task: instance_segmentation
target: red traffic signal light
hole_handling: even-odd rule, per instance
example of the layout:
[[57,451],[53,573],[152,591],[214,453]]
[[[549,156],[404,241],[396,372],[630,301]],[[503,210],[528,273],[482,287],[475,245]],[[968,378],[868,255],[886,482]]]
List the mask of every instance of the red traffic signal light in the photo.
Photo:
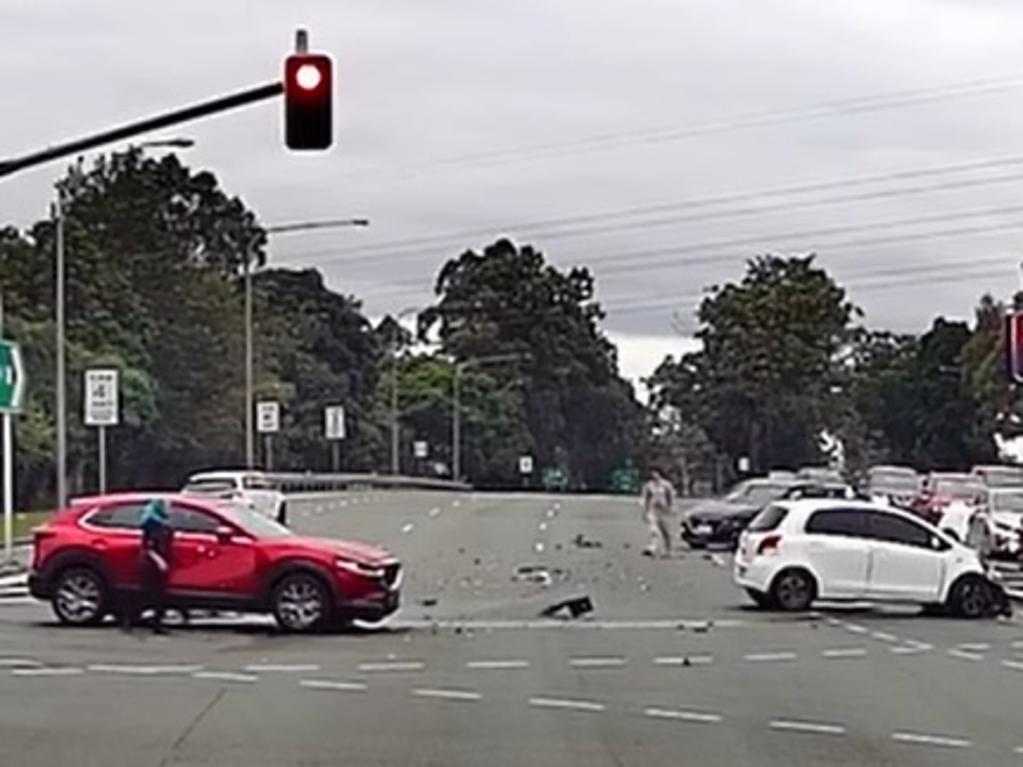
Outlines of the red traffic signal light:
[[1006,315],[1005,332],[1005,341],[1007,372],[1011,381],[1023,384],[1023,311],[1015,310]]
[[285,94],[285,143],[288,148],[296,150],[319,150],[328,148],[332,142],[332,61],[327,55],[299,53],[288,56],[285,62],[284,82]]

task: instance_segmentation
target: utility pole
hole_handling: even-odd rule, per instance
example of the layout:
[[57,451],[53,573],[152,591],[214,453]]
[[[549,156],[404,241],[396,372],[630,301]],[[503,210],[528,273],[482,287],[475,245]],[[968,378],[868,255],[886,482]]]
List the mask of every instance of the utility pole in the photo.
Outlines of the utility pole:
[[245,456],[246,468],[251,471],[254,467],[254,386],[252,286],[252,274],[251,261],[254,249],[251,241],[246,245],[244,257],[244,321],[245,411],[244,427],[245,431]]
[[[14,468],[12,416],[10,412],[4,411],[2,415],[3,485],[3,506],[4,548],[5,560],[10,562],[13,558],[13,535],[14,493],[13,478]],[[4,338],[4,314],[3,297],[0,293],[0,339]]]
[[[391,475],[397,475],[400,471],[400,434],[398,414],[398,354],[400,347],[400,337],[395,339],[395,344],[392,353],[392,377],[390,409],[391,455]],[[407,307],[396,315],[395,320],[401,330],[401,320],[405,317],[417,313],[421,307]]]
[[57,509],[64,509],[67,505],[66,466],[66,379],[65,356],[65,262],[64,219],[62,207],[61,192],[58,187],[57,197],[52,209],[55,226],[56,264],[56,399],[55,415],[56,421],[56,475]]

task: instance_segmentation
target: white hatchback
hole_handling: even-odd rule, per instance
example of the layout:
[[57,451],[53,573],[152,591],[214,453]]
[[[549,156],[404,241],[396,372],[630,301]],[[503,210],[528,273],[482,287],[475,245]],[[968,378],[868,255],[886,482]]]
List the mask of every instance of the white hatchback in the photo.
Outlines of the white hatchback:
[[929,607],[943,607],[958,615],[977,618],[1008,607],[1000,588],[989,579],[976,553],[912,514],[886,506],[862,501],[838,500],[801,500],[775,503],[763,510],[741,536],[734,562],[734,579],[760,607],[775,607],[786,610],[806,610],[815,600],[838,601],[884,601],[917,603]]
[[223,470],[197,473],[190,476],[182,489],[182,493],[225,499],[240,503],[254,511],[274,519],[282,524],[287,524],[287,508],[284,494],[276,489],[266,476],[260,472]]

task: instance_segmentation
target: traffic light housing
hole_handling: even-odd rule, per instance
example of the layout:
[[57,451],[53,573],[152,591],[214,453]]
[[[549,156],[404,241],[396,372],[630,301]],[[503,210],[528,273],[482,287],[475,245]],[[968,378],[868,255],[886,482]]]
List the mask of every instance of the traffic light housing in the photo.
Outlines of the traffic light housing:
[[1006,315],[1005,334],[1005,342],[1007,371],[1010,381],[1019,384],[1023,384],[1023,310],[1014,310]]
[[294,150],[320,150],[328,148],[332,143],[332,100],[333,96],[332,61],[328,56],[321,54],[297,53],[288,56],[285,62],[284,83],[285,95],[285,142],[287,147]]

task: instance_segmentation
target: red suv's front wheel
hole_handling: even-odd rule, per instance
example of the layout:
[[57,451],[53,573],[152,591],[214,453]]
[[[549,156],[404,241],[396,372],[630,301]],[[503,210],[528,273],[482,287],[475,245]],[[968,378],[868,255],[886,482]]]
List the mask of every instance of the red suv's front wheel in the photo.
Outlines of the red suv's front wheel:
[[271,600],[271,608],[278,624],[283,630],[291,632],[307,632],[316,630],[328,622],[330,610],[329,592],[320,579],[314,575],[303,572],[298,572],[286,576],[279,581],[272,591]]

